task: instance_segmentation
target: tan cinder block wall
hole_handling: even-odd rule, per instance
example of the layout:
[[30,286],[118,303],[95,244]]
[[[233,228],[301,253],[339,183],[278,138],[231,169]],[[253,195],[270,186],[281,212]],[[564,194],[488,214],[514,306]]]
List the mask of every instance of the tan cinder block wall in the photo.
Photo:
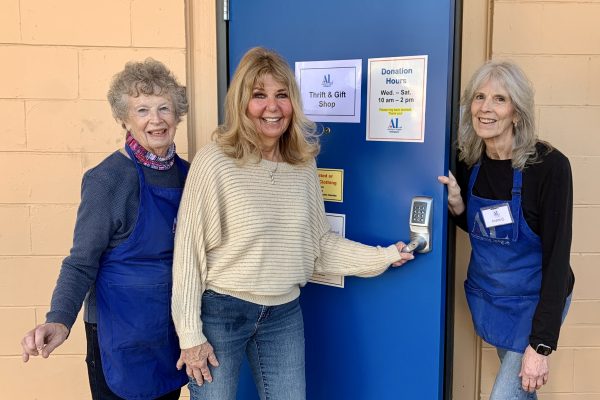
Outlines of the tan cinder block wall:
[[[559,339],[559,351],[550,356],[550,381],[539,394],[540,400],[600,400],[600,381],[598,371],[600,361],[600,245],[597,239],[597,227],[600,223],[600,188],[597,184],[597,175],[600,170],[600,138],[598,131],[600,114],[600,0],[573,0],[569,1],[549,0],[495,0],[493,6],[492,58],[510,58],[522,66],[536,88],[536,104],[539,136],[552,143],[570,158],[574,179],[574,230],[571,259],[576,278],[573,301]],[[498,362],[495,350],[484,345],[482,349],[481,384],[481,399],[488,399]]]
[[[123,145],[124,134],[113,118],[105,97],[111,77],[123,68],[125,62],[152,57],[166,63],[184,85],[186,80],[185,0],[160,1],[156,0],[0,0],[0,120],[4,123],[0,135],[0,313],[0,399],[48,399],[81,400],[90,398],[84,358],[85,342],[82,321],[77,321],[68,340],[48,360],[34,359],[24,365],[21,360],[20,340],[24,333],[44,320],[61,262],[70,249],[83,172]],[[187,156],[187,130],[185,121],[179,125],[176,139],[179,155]]]

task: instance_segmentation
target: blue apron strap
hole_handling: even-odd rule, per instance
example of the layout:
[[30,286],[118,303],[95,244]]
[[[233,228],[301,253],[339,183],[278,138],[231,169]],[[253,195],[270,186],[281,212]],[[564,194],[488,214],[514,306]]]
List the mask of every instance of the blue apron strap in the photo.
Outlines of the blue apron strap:
[[175,160],[178,166],[178,167],[182,172],[184,176],[187,176],[189,168],[177,154],[175,154]]
[[480,167],[480,163],[478,163],[474,165],[469,179],[468,192],[469,195],[472,195],[472,191],[478,174]]
[[[132,149],[126,144],[125,149],[129,155],[129,156],[136,167],[138,174],[139,178],[140,188],[144,187],[145,185],[145,179],[142,167],[141,166],[138,162]],[[140,198],[141,200],[141,195]]]
[[513,226],[513,241],[516,241],[518,239],[519,225],[521,213],[521,200],[522,178],[522,171],[514,167],[513,172],[513,181],[511,207],[513,214],[513,218],[514,221]]

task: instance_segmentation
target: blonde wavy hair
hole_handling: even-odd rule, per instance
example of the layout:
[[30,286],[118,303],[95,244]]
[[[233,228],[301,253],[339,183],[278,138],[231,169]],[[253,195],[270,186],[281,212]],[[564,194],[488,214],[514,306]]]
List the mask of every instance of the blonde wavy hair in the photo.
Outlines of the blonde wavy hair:
[[[516,122],[513,126],[513,146],[511,159],[513,168],[522,170],[527,165],[538,162],[538,155],[536,149],[536,144],[539,140],[535,132],[534,90],[530,82],[520,67],[513,62],[492,60],[484,64],[474,73],[464,91],[461,101],[462,114],[459,125],[458,138],[459,159],[470,167],[480,161],[482,155],[485,150],[485,143],[475,132],[472,120],[471,105],[476,91],[488,81],[498,82],[507,92],[514,107],[514,112],[517,118]],[[547,143],[545,143],[549,152],[553,148]]]
[[253,123],[247,115],[247,109],[254,88],[267,75],[271,75],[275,81],[286,88],[292,107],[292,116],[287,131],[279,138],[279,150],[283,161],[292,164],[305,164],[311,161],[319,152],[319,142],[315,124],[307,118],[303,112],[301,103],[300,92],[294,76],[287,62],[278,54],[274,51],[259,47],[255,47],[249,50],[240,61],[232,80],[225,99],[224,123],[213,132],[213,137],[227,156],[237,159],[242,164],[251,159],[262,160],[260,133],[256,129]]

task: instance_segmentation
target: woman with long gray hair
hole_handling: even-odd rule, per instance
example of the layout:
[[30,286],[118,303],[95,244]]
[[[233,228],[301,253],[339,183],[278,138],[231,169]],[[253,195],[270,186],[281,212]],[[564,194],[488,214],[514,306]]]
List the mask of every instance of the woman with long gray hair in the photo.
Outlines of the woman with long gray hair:
[[515,399],[537,399],[536,393],[548,380],[548,355],[556,349],[561,325],[568,310],[574,283],[574,277],[569,261],[572,230],[572,176],[568,159],[548,143],[538,139],[535,130],[534,90],[522,70],[512,62],[489,61],[476,71],[465,90],[461,102],[463,109],[458,136],[459,161],[456,175],[442,176],[437,179],[448,187],[448,207],[458,226],[469,233],[472,251],[465,287],[465,292],[477,334],[497,349],[501,364],[490,398],[494,400]]

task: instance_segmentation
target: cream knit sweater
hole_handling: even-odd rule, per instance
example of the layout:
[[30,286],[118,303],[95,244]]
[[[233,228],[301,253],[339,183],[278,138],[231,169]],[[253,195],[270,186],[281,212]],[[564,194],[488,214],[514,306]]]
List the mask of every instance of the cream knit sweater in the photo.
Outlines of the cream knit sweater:
[[207,289],[262,305],[277,305],[286,303],[299,296],[299,287],[304,285],[314,272],[342,275],[356,275],[373,276],[382,272],[392,263],[401,259],[394,244],[386,248],[368,246],[342,238],[331,232],[325,212],[315,163],[299,166],[265,160],[238,165],[234,159],[226,156],[216,144],[209,144],[201,149],[194,159],[187,179],[178,215],[173,265],[172,315],[182,348],[190,348],[205,343],[200,313],[202,293]]

